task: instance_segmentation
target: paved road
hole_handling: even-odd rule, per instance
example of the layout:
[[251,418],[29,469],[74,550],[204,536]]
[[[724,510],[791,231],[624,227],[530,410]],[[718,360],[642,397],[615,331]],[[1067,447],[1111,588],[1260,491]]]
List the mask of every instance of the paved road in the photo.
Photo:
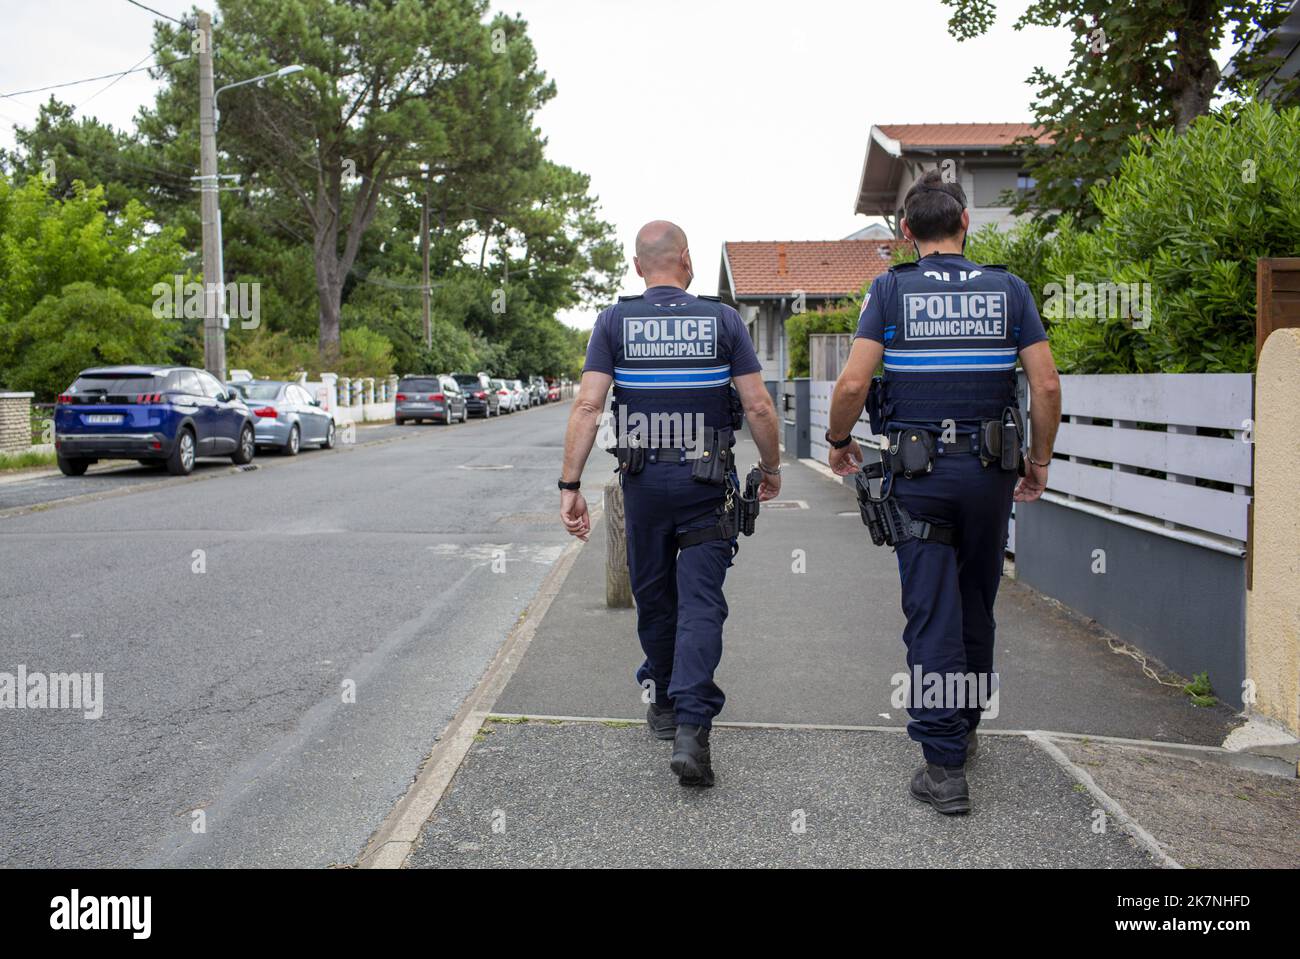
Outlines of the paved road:
[[[46,470],[36,472],[0,473],[0,513],[90,495],[99,495],[138,487],[178,483],[226,474],[232,466],[229,458],[198,459],[193,475],[188,478],[172,477],[165,469],[142,466],[133,461],[106,461],[91,467],[91,471],[83,477],[66,477],[59,473]],[[399,427],[389,424],[356,428],[354,436],[355,445],[365,445],[400,437],[409,437],[418,430],[439,429],[432,424]],[[288,459],[274,452],[259,450],[254,462],[261,466],[276,464]],[[300,455],[307,457],[320,454],[315,449],[304,449]]]
[[[0,671],[103,673],[105,707],[99,720],[55,709],[0,711],[0,865],[325,865],[351,862],[413,778],[421,761],[538,587],[567,540],[553,518],[553,488],[568,403],[467,425],[362,431],[354,447],[291,458],[265,457],[256,472],[209,465],[194,479],[174,481],[141,470],[75,481],[37,480],[0,487],[1,506],[55,499],[68,490],[137,488],[122,495],[67,501],[39,511],[0,515]],[[509,464],[511,469],[464,469]]]

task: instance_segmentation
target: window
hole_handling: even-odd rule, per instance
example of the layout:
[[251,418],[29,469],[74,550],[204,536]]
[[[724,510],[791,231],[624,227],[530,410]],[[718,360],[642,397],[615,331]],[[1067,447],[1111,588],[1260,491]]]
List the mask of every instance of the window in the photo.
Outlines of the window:
[[1017,176],[1016,190],[1021,193],[1028,192],[1036,187],[1036,179],[1022,170]]
[[78,377],[69,391],[73,394],[98,394],[134,396],[140,394],[158,392],[165,388],[161,378],[150,375],[110,374]]
[[438,379],[431,378],[411,378],[403,379],[399,384],[398,389],[403,392],[407,391],[418,392],[436,392],[439,388]]
[[226,395],[226,388],[213,376],[205,371],[199,371],[195,374],[202,389],[203,394],[213,398],[220,398]]
[[280,388],[278,384],[270,383],[247,383],[239,386],[239,390],[247,399],[261,401],[272,401],[278,398]]

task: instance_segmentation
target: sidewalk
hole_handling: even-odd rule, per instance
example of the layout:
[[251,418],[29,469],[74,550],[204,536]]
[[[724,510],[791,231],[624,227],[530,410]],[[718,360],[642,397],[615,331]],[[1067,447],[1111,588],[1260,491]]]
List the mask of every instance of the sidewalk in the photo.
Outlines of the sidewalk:
[[[633,612],[604,606],[604,531],[600,523],[582,550],[431,819],[408,864],[414,866],[566,865],[886,866],[975,865],[1070,866],[1168,866],[1171,843],[1186,857],[1197,846],[1151,836],[1098,782],[1109,779],[1129,793],[1151,786],[1130,774],[1133,763],[1191,764],[1262,779],[1278,814],[1300,815],[1300,783],[1222,765],[1237,760],[1217,748],[1239,720],[1225,707],[1197,708],[1179,690],[1150,681],[1131,658],[1112,653],[1102,632],[1026,587],[1005,579],[998,600],[1001,715],[982,724],[981,757],[970,775],[975,811],[970,817],[944,818],[907,796],[906,782],[921,756],[903,730],[908,716],[890,704],[892,675],[905,670],[897,573],[892,550],[872,547],[850,489],[799,463],[787,463],[781,500],[794,506],[763,509],[755,536],[744,540],[725,587],[731,611],[718,681],[729,697],[713,737],[717,788],[684,790],[666,768],[670,747],[649,737],[634,671],[641,660]],[[1145,746],[1039,735],[1036,731],[1177,744],[1159,753]],[[591,491],[602,487],[610,465],[597,454],[583,479]],[[1187,815],[1157,815],[1148,795],[1145,812],[1177,833],[1188,830]],[[1273,840],[1267,815],[1236,855]],[[756,451],[745,441],[737,453],[740,464],[752,462]]]

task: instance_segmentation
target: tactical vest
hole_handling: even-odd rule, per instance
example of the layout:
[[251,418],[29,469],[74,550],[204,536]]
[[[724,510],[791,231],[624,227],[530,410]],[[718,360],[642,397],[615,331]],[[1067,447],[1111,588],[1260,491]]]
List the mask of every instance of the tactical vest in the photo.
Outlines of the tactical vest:
[[724,306],[714,298],[685,296],[686,303],[653,305],[640,296],[621,297],[607,321],[616,344],[614,371],[614,402],[623,408],[626,415],[680,414],[684,416],[702,416],[702,425],[717,429],[732,427],[731,357],[724,349],[721,328]]
[[1016,405],[1016,367],[1020,316],[1013,315],[1012,279],[1003,266],[980,266],[965,280],[958,279],[952,266],[938,267],[954,277],[949,282],[925,276],[928,263],[906,263],[891,268],[895,281],[894,303],[884,304],[885,327],[883,418],[886,424],[942,424],[944,420],[977,421],[1000,418],[1005,407]]

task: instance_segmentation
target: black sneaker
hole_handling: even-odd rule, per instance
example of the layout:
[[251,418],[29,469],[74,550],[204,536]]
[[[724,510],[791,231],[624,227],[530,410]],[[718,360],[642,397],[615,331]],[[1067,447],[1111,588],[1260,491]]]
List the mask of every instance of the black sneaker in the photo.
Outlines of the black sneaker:
[[670,707],[661,707],[652,701],[647,708],[647,724],[654,737],[660,740],[673,740],[677,730],[677,725],[674,710]]
[[939,812],[946,815],[968,814],[972,808],[964,768],[956,767],[944,767],[928,763],[917,770],[911,781],[910,792],[914,798],[930,804]]
[[714,786],[714,775],[711,765],[711,755],[709,745],[709,730],[695,725],[681,724],[677,728],[670,766],[672,772],[678,776],[682,786],[709,787]]

